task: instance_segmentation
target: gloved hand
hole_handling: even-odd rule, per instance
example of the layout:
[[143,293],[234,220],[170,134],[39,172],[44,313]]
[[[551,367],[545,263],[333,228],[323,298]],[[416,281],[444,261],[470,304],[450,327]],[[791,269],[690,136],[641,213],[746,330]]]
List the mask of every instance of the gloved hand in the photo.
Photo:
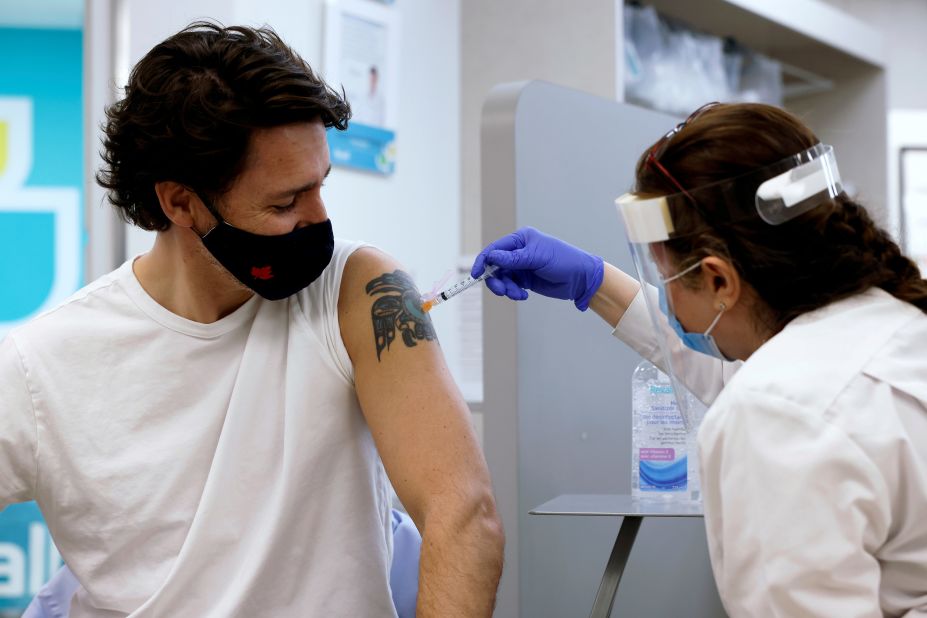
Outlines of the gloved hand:
[[528,289],[548,297],[574,301],[577,308],[584,312],[603,281],[604,263],[603,259],[530,227],[524,227],[489,244],[477,257],[470,272],[473,278],[481,275],[487,265],[496,265],[500,268],[486,281],[486,285],[494,294],[516,300],[526,300]]

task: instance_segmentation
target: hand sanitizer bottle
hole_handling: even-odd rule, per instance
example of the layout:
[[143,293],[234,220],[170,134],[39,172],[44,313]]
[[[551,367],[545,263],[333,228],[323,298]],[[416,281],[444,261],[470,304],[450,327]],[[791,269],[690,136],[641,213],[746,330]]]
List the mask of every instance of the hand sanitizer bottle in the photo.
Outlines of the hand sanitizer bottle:
[[690,392],[686,390],[683,395],[687,400],[689,413],[694,425],[687,432],[688,489],[689,501],[696,502],[701,502],[700,477],[697,438],[698,430],[707,410],[707,406],[698,399]]
[[649,361],[643,360],[632,374],[632,499],[689,500],[688,487],[687,431],[677,404],[670,378]]

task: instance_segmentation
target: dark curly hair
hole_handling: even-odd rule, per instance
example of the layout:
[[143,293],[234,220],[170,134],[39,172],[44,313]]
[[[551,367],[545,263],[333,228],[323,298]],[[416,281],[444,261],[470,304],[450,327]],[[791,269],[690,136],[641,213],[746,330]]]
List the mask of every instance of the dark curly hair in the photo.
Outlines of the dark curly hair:
[[297,122],[321,120],[325,126],[345,130],[352,112],[343,95],[331,89],[271,28],[226,27],[210,22],[196,22],[154,47],[132,70],[123,98],[108,109],[102,153],[105,165],[97,175],[97,183],[109,190],[108,198],[124,219],[146,230],[168,230],[170,222],[161,209],[154,187],[156,182],[172,180],[214,199],[226,192],[242,169],[252,130]]
[[[874,223],[865,209],[844,193],[781,225],[768,225],[755,213],[754,196],[763,178],[754,174],[736,189],[742,213],[753,212],[753,216],[731,217],[729,194],[721,195],[725,183],[708,186],[723,180],[750,174],[817,145],[819,139],[796,117],[778,108],[760,104],[729,104],[712,106],[692,120],[666,144],[658,162],[685,190],[699,189],[697,201],[680,198],[669,201],[678,235],[665,243],[677,265],[682,268],[712,254],[729,260],[765,304],[761,321],[776,333],[798,315],[877,286],[927,313],[927,285],[915,263],[905,256],[888,234]],[[648,161],[649,150],[639,159],[636,172],[636,191],[650,196],[677,194],[679,189],[658,166]],[[696,273],[681,279],[695,285]]]

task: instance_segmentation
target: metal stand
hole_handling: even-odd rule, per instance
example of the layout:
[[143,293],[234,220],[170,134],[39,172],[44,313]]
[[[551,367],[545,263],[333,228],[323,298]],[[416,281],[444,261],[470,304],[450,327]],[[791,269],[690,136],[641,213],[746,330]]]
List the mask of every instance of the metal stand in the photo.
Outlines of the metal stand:
[[640,501],[632,499],[630,495],[562,495],[531,510],[530,515],[587,516],[614,516],[623,517],[620,527],[595,598],[590,618],[609,618],[613,607],[619,584],[644,517],[702,517],[702,505],[698,503],[678,503]]
[[623,520],[597,592],[590,618],[608,618],[611,614],[618,587],[643,517],[637,516],[626,516]]

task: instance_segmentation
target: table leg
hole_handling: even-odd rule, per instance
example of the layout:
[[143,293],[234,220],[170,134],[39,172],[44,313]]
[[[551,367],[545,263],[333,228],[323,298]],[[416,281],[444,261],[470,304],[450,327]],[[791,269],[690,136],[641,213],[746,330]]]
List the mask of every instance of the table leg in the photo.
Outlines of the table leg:
[[614,602],[620,580],[643,518],[639,516],[624,516],[595,599],[590,618],[609,618]]

